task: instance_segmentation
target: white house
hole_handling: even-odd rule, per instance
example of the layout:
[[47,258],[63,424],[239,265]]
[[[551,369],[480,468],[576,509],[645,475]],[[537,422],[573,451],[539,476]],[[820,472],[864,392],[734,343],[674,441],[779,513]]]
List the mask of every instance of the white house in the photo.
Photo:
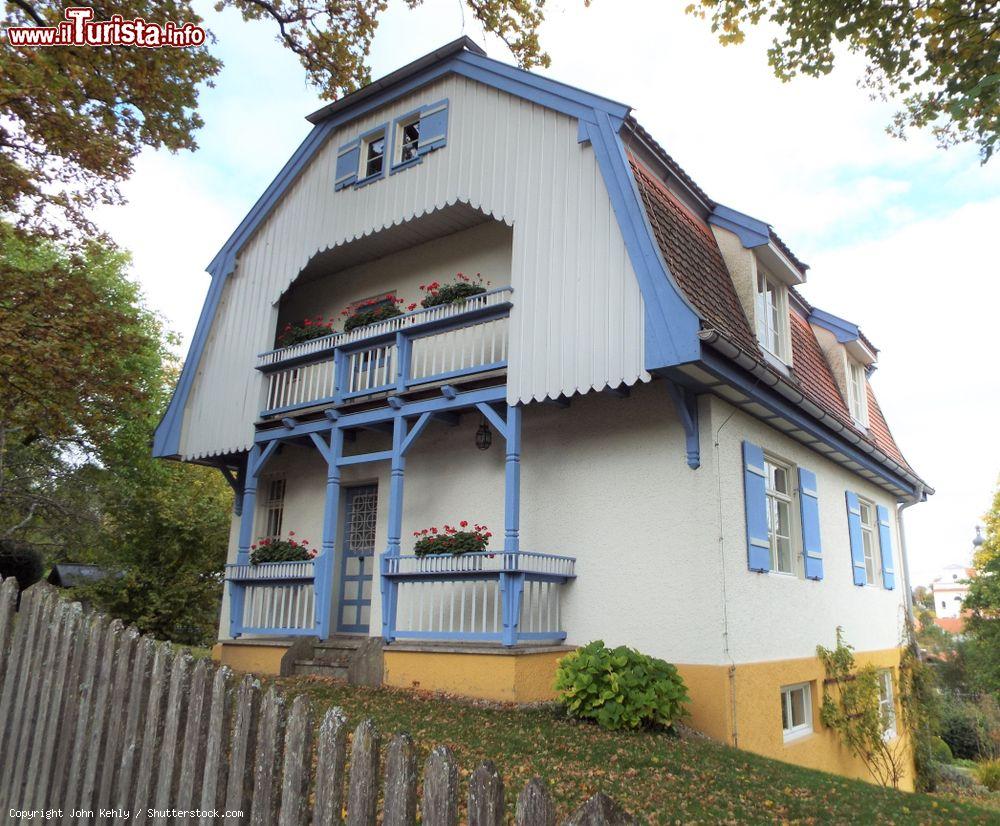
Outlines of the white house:
[[954,563],[943,567],[931,584],[934,602],[934,613],[938,619],[960,619],[963,614],[963,602],[969,591],[969,579],[974,576],[975,571],[965,565]]
[[[878,351],[854,324],[811,306],[798,292],[808,270],[768,224],[712,200],[638,123],[627,106],[490,59],[464,37],[311,115],[313,130],[209,266],[213,281],[174,397],[156,435],[155,455],[220,467],[236,491],[218,655],[236,666],[271,668],[296,637],[320,637],[332,645],[352,634],[375,640],[385,683],[524,702],[551,697],[556,661],[569,647],[599,638],[676,662],[689,686],[693,724],[719,740],[794,762],[860,776],[865,773],[818,721],[824,676],[815,647],[833,645],[838,625],[863,661],[883,666],[890,705],[909,590],[899,511],[931,492],[901,455],[868,382]],[[464,521],[487,526],[493,537],[483,553],[422,557],[413,554],[414,532]],[[311,325],[392,305],[403,314],[282,348],[284,330],[309,317]],[[252,545],[291,532],[319,549],[314,560],[252,565]],[[481,272],[488,290],[458,303],[419,307],[429,282],[449,283]]]

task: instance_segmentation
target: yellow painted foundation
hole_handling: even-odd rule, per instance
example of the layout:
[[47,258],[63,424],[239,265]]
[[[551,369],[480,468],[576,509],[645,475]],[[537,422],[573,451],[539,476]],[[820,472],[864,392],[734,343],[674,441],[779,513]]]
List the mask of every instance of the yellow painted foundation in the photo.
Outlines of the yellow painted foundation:
[[[874,782],[866,767],[843,746],[835,733],[824,728],[820,718],[825,672],[820,660],[814,657],[725,666],[677,665],[691,697],[689,725],[716,740],[772,758],[845,776]],[[785,743],[782,735],[780,687],[801,683],[811,684],[813,733]],[[897,678],[900,655],[898,648],[879,651],[854,653],[858,666],[873,665],[891,670]],[[897,728],[906,757],[907,769],[900,785],[906,791],[914,788],[912,754],[903,733],[897,686]]]
[[499,652],[469,651],[471,652],[396,650],[388,647],[384,652],[384,683],[391,686],[445,692],[489,700],[524,703],[545,701],[555,699],[553,687],[558,659],[567,654],[566,650]]
[[219,642],[212,649],[212,659],[236,671],[270,675],[280,675],[281,659],[289,647],[289,643],[264,642],[256,643],[239,641],[241,642]]

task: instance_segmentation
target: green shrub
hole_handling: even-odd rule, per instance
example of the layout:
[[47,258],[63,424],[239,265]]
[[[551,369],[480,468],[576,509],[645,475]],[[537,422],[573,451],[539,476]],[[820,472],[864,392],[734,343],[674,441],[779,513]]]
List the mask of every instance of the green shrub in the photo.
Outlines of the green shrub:
[[684,683],[674,665],[624,646],[613,649],[606,647],[603,641],[597,640],[562,658],[559,663],[555,688],[569,717],[594,720],[603,728],[611,730],[657,727],[670,728],[686,714],[683,704],[689,700]]
[[31,544],[15,539],[0,539],[0,578],[13,577],[17,579],[19,589],[23,590],[29,587],[42,578],[43,568],[41,556]]
[[265,538],[251,546],[250,563],[256,565],[267,563],[306,561],[313,559],[316,555],[316,551],[307,548],[308,541],[294,539],[294,533],[290,532],[288,539]]
[[1000,760],[991,760],[978,764],[974,770],[977,780],[984,786],[991,791],[1000,791]]
[[975,760],[989,755],[989,735],[986,729],[986,722],[982,713],[975,704],[954,696],[949,696],[941,703],[940,728],[940,736],[948,744],[954,757]]
[[954,759],[951,749],[948,744],[941,737],[935,736],[931,738],[931,751],[933,759],[938,763],[949,764],[953,763]]

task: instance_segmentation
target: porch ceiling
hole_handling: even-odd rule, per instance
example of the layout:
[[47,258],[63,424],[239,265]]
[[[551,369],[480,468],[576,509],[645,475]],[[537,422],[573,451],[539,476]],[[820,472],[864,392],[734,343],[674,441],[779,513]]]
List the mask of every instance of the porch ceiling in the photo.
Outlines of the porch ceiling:
[[415,219],[325,250],[313,257],[289,288],[321,278],[363,263],[379,259],[406,249],[474,227],[494,219],[466,203],[459,202],[423,215]]

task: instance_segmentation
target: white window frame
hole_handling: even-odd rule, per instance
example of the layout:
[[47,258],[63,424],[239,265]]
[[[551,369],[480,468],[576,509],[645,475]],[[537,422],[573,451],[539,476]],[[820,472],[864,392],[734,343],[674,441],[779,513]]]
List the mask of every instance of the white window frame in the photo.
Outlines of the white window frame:
[[[419,110],[409,115],[401,118],[395,122],[395,130],[393,152],[393,168],[416,162],[420,157],[418,153],[420,142],[419,127],[420,129],[421,114]],[[417,125],[418,135],[416,141],[407,142],[404,137],[405,129],[413,125]],[[403,150],[408,145],[412,145],[414,154],[409,158],[403,158]]]
[[[796,740],[813,733],[812,702],[812,685],[808,682],[780,687],[780,698],[782,705],[782,731],[784,743]],[[793,722],[791,695],[799,691],[804,692],[804,721],[796,726]],[[785,727],[786,720],[793,725]]]
[[[385,174],[388,162],[388,141],[387,128],[383,126],[361,137],[360,167],[358,177],[358,183],[381,177]],[[369,149],[377,140],[382,140],[382,153],[369,159]],[[378,171],[369,173],[369,163],[379,158],[382,160]]]
[[885,721],[885,727],[882,736],[887,740],[897,737],[896,716],[893,673],[891,669],[886,669],[879,672],[880,717]]
[[284,516],[284,508],[287,492],[287,480],[284,474],[270,474],[261,478],[259,487],[264,493],[260,500],[260,510],[259,514],[263,532],[260,538],[281,539]]
[[869,424],[867,397],[867,386],[864,366],[852,359],[848,359],[847,372],[848,402],[851,415],[856,424],[863,428],[867,428]]
[[[771,573],[786,576],[799,576],[801,567],[800,560],[801,553],[796,538],[798,534],[796,522],[796,510],[794,506],[794,492],[795,466],[769,454],[765,454],[765,487],[768,523],[768,536],[770,548]],[[779,565],[779,539],[787,539],[788,543],[790,570],[782,570]],[[779,522],[778,514],[782,505],[787,506],[787,522],[788,536],[781,535],[777,529]],[[774,486],[775,470],[781,470],[785,474],[786,490],[781,492]]]
[[[879,587],[881,579],[881,552],[877,528],[876,505],[869,500],[859,497],[859,520],[861,528],[863,554],[865,562],[866,585],[870,586]],[[865,520],[867,510],[868,521]]]
[[[755,304],[755,328],[756,336],[763,349],[786,365],[790,364],[790,341],[788,299],[788,287],[768,272],[758,261],[756,265]],[[773,302],[768,301],[768,295],[773,296]]]

